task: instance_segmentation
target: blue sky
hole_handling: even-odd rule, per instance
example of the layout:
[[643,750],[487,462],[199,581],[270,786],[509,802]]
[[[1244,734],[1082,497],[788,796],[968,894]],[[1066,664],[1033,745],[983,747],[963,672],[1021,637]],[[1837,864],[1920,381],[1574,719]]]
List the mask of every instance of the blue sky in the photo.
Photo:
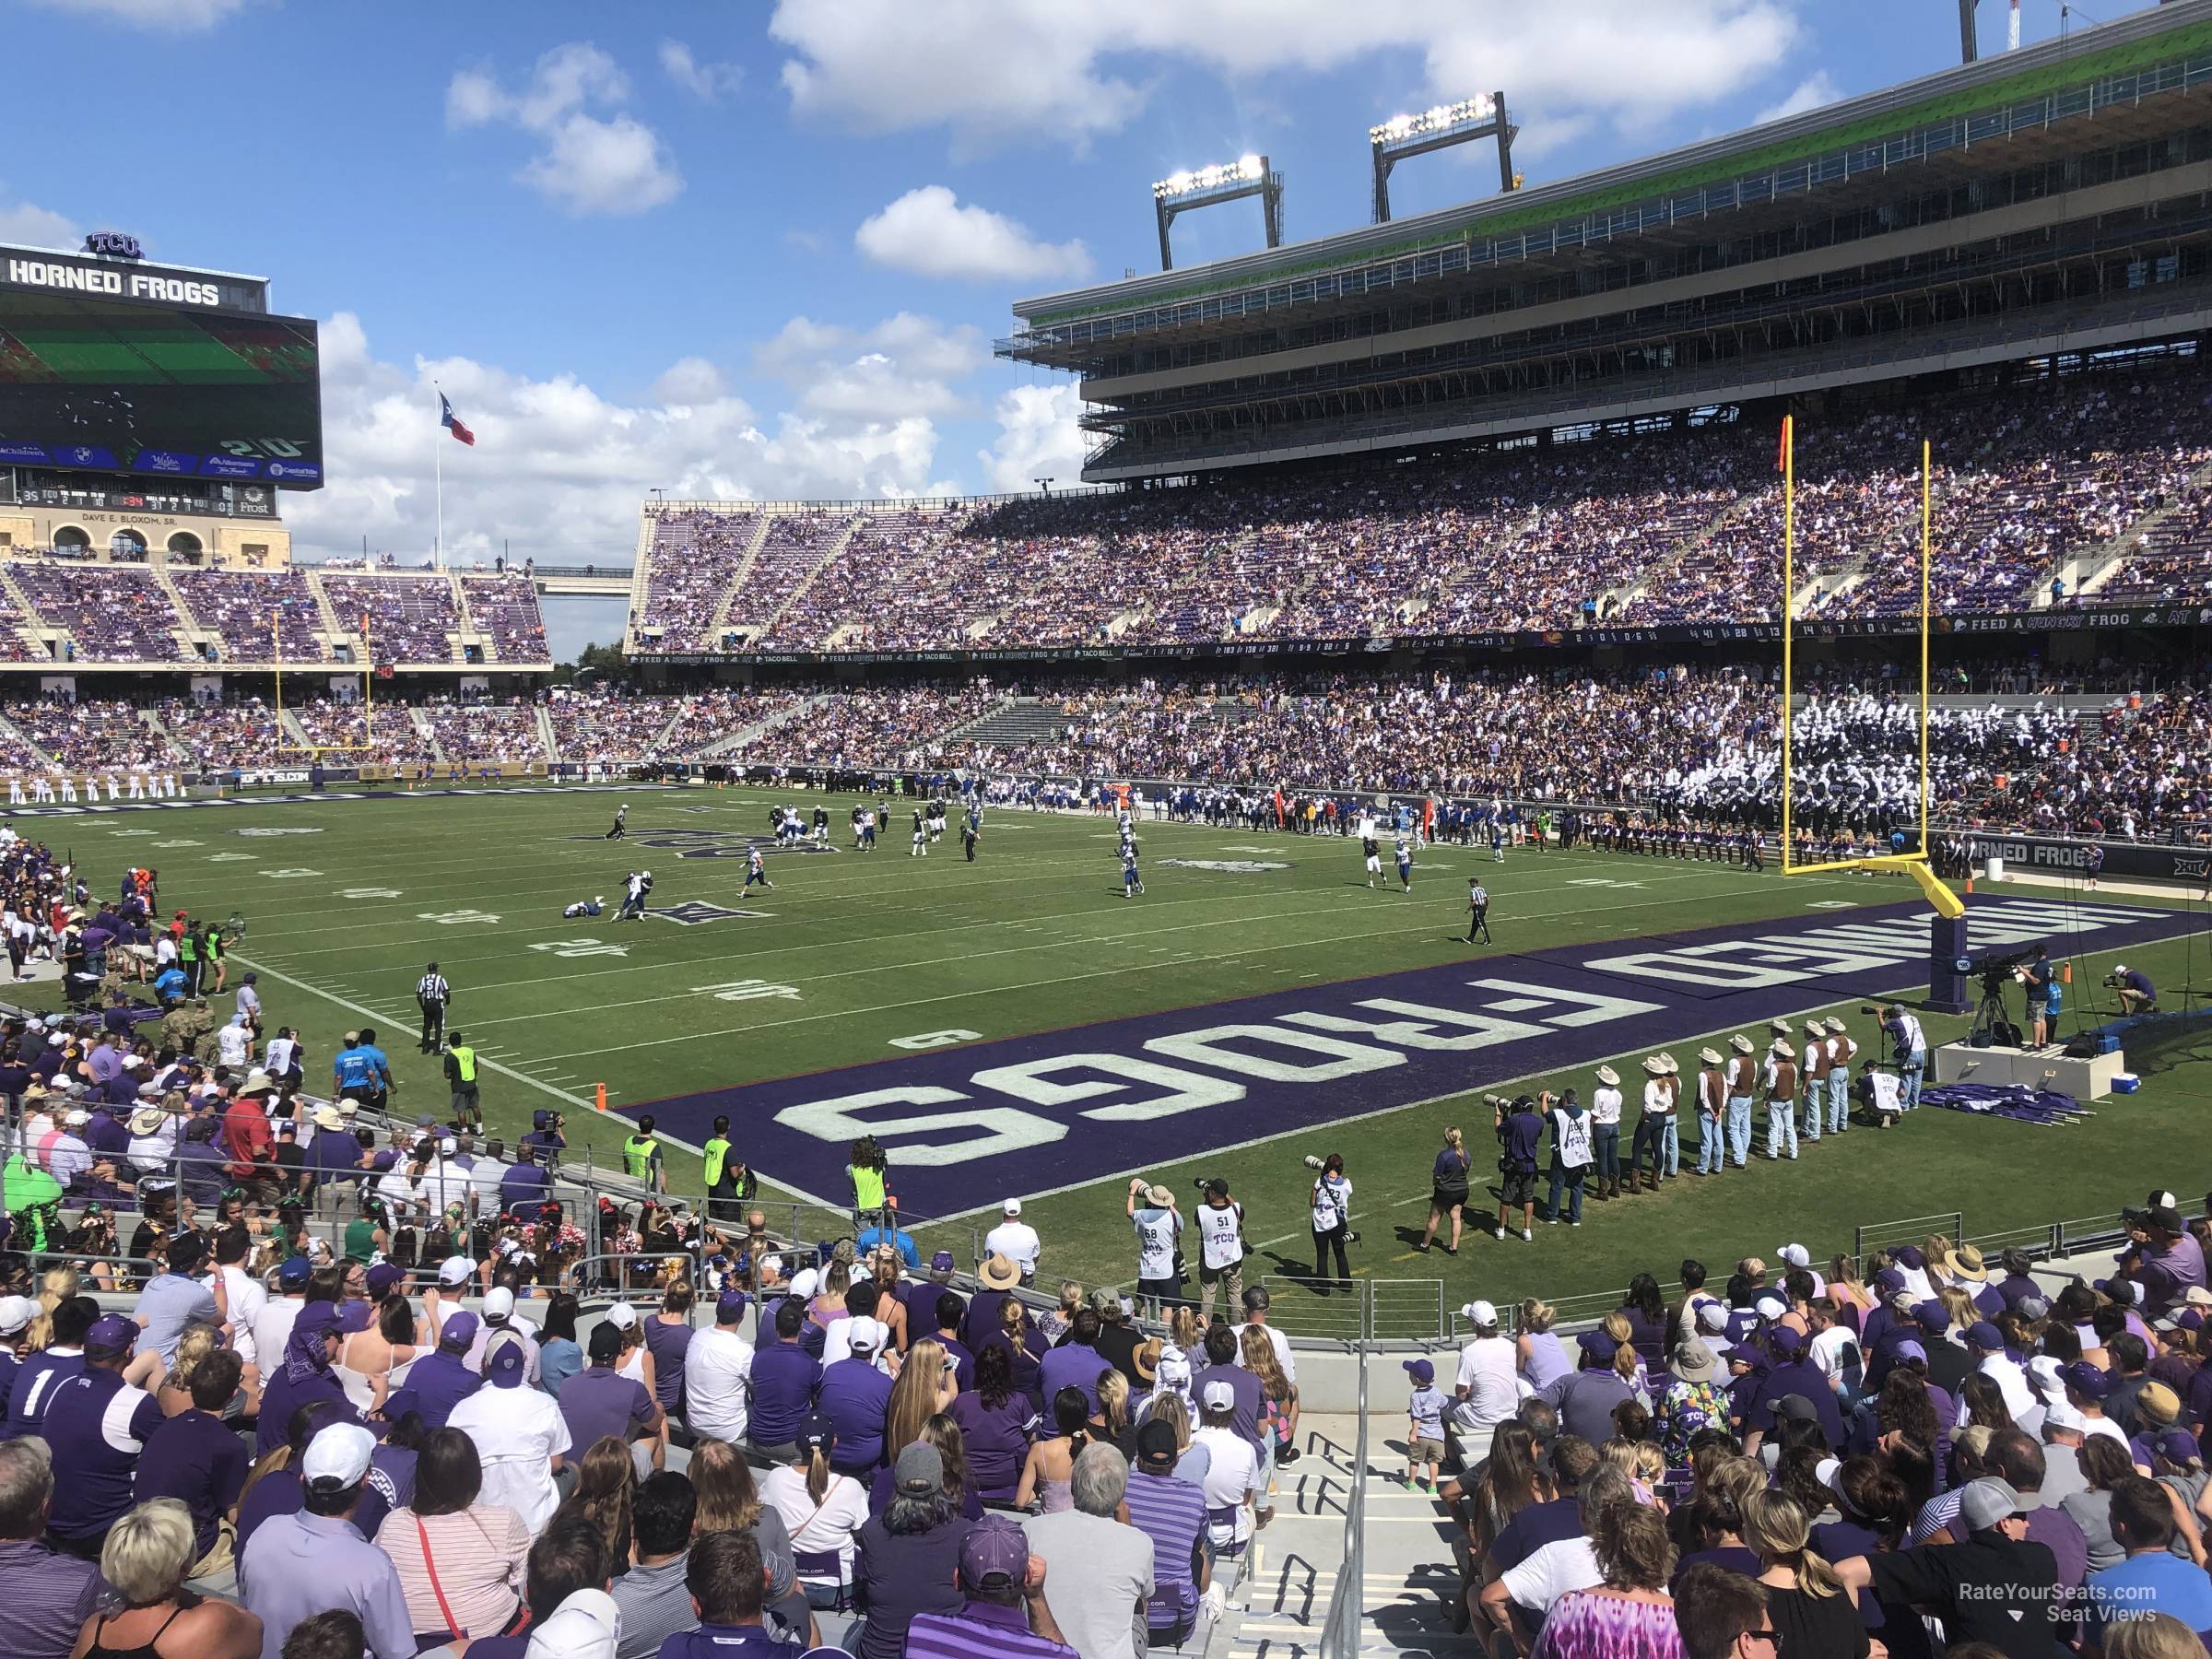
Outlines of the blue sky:
[[[428,551],[435,376],[480,439],[446,457],[448,549],[627,561],[643,492],[818,498],[1016,488],[1080,467],[1069,383],[991,359],[1014,298],[1158,265],[1147,183],[1177,169],[1264,150],[1287,177],[1286,231],[1295,241],[1366,222],[1366,126],[1398,112],[1502,86],[1523,126],[1517,159],[1531,182],[1556,179],[1949,66],[1959,50],[1948,0],[1796,6],[1785,0],[1139,0],[1074,7],[1054,0],[808,0],[717,5],[312,5],[304,0],[0,0],[12,60],[68,67],[87,117],[17,119],[0,153],[0,239],[71,246],[89,229],[131,230],[156,258],[268,275],[280,308],[324,320],[329,487],[291,513],[303,551]],[[1494,190],[1492,158],[1472,150],[1407,163],[1392,182],[1400,216]],[[1188,215],[1176,228],[1179,265],[1259,246],[1256,203]],[[2022,0],[2028,41],[2058,31],[2057,0]],[[2003,48],[2003,0],[1983,0],[1984,51]],[[2141,6],[2104,0],[2099,19]]]

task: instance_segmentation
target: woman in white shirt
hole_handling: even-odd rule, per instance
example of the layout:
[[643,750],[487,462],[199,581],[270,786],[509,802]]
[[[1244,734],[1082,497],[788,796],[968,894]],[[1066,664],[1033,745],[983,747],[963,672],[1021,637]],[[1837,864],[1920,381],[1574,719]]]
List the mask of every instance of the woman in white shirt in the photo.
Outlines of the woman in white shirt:
[[1593,1175],[1593,1195],[1603,1199],[1620,1196],[1619,1129],[1623,1102],[1618,1076],[1610,1066],[1601,1065],[1596,1070],[1597,1088],[1592,1093],[1590,1114],[1595,1159]]
[[[864,1483],[831,1470],[829,1459],[835,1443],[835,1428],[829,1418],[816,1414],[803,1420],[796,1437],[798,1459],[770,1470],[761,1482],[761,1496],[782,1517],[799,1564],[798,1576],[812,1606],[831,1608],[853,1582],[856,1532],[869,1518],[868,1488]],[[836,1562],[834,1573],[828,1567],[832,1555]]]

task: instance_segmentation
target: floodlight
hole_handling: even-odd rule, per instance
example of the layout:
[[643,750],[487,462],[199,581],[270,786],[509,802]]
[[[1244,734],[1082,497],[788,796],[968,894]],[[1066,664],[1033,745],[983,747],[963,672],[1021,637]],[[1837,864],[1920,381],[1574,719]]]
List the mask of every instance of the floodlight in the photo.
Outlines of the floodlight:
[[1378,224],[1391,218],[1388,187],[1389,173],[1398,160],[1482,137],[1496,136],[1499,147],[1500,189],[1508,193],[1519,186],[1511,163],[1511,144],[1516,130],[1509,121],[1502,91],[1437,105],[1417,114],[1399,114],[1369,128],[1374,177],[1374,217]]
[[1266,245],[1271,249],[1280,246],[1282,177],[1272,170],[1266,156],[1247,153],[1233,160],[1174,172],[1152,184],[1163,270],[1172,268],[1170,226],[1180,212],[1255,195],[1263,200]]

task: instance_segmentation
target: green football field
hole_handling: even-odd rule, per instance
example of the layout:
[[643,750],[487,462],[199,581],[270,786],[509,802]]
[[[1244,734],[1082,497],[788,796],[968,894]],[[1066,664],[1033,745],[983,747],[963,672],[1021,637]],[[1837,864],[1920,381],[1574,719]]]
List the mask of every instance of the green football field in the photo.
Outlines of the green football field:
[[[399,1106],[445,1107],[438,1062],[416,1053],[413,984],[433,958],[455,987],[452,1018],[491,1063],[483,1095],[494,1125],[516,1132],[543,1106],[568,1112],[572,1155],[611,1163],[627,1123],[592,1112],[597,1085],[617,1107],[912,1054],[900,1041],[958,1030],[988,1041],[1521,950],[1667,935],[1732,923],[1834,918],[1913,896],[1901,879],[1756,875],[1699,863],[1573,853],[1421,849],[1412,894],[1367,889],[1356,841],[1147,822],[1140,829],[1148,892],[1123,900],[1112,826],[1104,818],[992,810],[977,863],[961,860],[958,822],[924,860],[908,856],[905,806],[877,852],[851,852],[850,797],[829,797],[835,853],[767,857],[773,891],[744,894],[744,838],[763,835],[771,799],[811,807],[821,796],[697,787],[287,803],[17,822],[77,860],[99,892],[134,863],[159,869],[163,907],[247,920],[231,973],[258,969],[270,1022],[301,1029],[319,1080],[343,1030],[374,1024],[403,1087]],[[1973,1232],[2103,1213],[2159,1184],[2202,1193],[2212,1171],[2201,1114],[2212,1101],[2212,1064],[2179,1065],[2076,1125],[2048,1130],[1934,1111],[1712,1183],[1688,1178],[1589,1211],[1581,1230],[1538,1227],[1534,1247],[1473,1235],[1457,1259],[1415,1253],[1432,1159],[1446,1124],[1465,1125],[1479,1184],[1491,1166],[1489,1119],[1476,1092],[1155,1164],[1147,1129],[1133,1125],[1110,1163],[1065,1171],[1023,1191],[1053,1277],[1126,1284],[1134,1271],[1122,1203],[1129,1171],[1142,1170],[1184,1197],[1198,1175],[1226,1174],[1246,1206],[1262,1272],[1294,1275],[1307,1266],[1304,1151],[1342,1149],[1359,1185],[1357,1272],[1406,1284],[1389,1292],[1404,1304],[1606,1291],[1645,1266],[1667,1280],[1685,1253],[1717,1263],[1802,1240],[1818,1254],[1851,1246],[1857,1224],[1962,1209]],[[2211,982],[2201,936],[2126,952],[2163,986]],[[653,908],[759,912],[705,920],[615,921],[625,871],[651,867]],[[1491,885],[1495,954],[1463,944],[1467,874]],[[919,1230],[965,1257],[990,1214],[968,1213]],[[1691,1022],[1669,1044],[1691,1071],[1705,1030]],[[609,904],[599,919],[564,921],[563,905],[601,894]],[[982,1178],[961,1211],[995,1209],[1002,1183]],[[627,843],[603,840],[618,800],[630,801]],[[675,1154],[673,1189],[696,1182],[696,1159]],[[1871,1040],[1856,994],[1832,1006]],[[1589,1066],[1542,1080],[1591,1088]],[[792,1183],[833,1204],[842,1196],[818,1181]],[[1636,1052],[1616,1061],[1634,1093]],[[1963,1023],[1929,1018],[1933,1040]]]

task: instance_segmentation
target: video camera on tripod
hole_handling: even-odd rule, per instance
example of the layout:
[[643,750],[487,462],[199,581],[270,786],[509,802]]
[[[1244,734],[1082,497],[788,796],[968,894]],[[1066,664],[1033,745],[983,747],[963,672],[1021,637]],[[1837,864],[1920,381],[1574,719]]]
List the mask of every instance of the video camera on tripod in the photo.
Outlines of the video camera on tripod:
[[1978,981],[1982,990],[1968,1041],[1971,1046],[2020,1047],[2022,1042],[2021,1030],[2008,1019],[2004,994],[2006,982],[2022,979],[2025,967],[2035,960],[2045,947],[2041,941],[2011,953],[1991,952],[1959,961],[1960,972]]

